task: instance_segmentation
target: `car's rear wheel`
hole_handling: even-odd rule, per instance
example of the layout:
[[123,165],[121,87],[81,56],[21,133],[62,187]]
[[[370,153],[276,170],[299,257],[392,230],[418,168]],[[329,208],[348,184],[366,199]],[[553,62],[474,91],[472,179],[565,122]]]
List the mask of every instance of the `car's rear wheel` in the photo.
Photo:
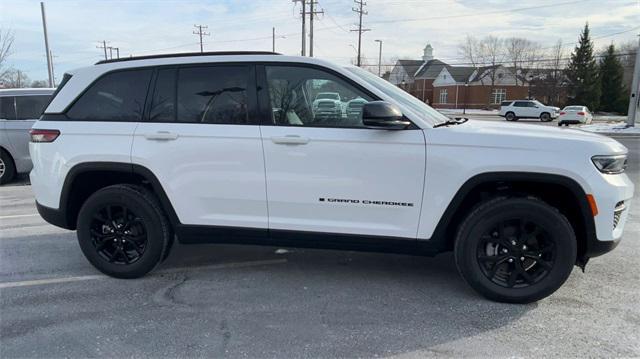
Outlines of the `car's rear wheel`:
[[513,121],[518,120],[513,112],[507,112],[505,115],[505,119],[508,121]]
[[577,248],[574,232],[566,218],[554,208],[535,198],[508,198],[504,197],[491,200],[476,207],[467,217],[459,228],[455,245],[455,256],[456,264],[462,276],[477,292],[490,299],[502,302],[525,303],[536,301],[553,293],[564,283],[570,274],[575,263]]
[[4,184],[12,181],[16,174],[15,167],[13,161],[11,157],[7,152],[0,148],[0,184]]
[[93,266],[105,274],[119,278],[135,278],[143,276],[154,268],[160,263],[167,253],[172,234],[170,225],[158,201],[153,194],[142,187],[124,184],[106,187],[91,195],[83,205],[80,211],[77,223],[77,235],[80,246],[85,256]]
[[540,120],[543,122],[548,122],[552,120],[550,114],[545,112],[540,115]]

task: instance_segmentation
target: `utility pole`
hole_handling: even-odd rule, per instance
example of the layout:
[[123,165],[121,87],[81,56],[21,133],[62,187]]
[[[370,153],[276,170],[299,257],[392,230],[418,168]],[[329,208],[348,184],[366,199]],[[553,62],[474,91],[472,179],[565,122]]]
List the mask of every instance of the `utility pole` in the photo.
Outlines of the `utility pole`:
[[354,0],[356,7],[352,8],[352,11],[358,13],[359,17],[358,30],[350,30],[358,33],[358,39],[357,62],[357,66],[360,67],[361,65],[361,37],[363,32],[370,31],[370,29],[362,29],[362,16],[368,14],[368,12],[364,11],[364,6],[367,4],[362,0]]
[[49,87],[54,87],[53,72],[51,53],[49,46],[46,19],[44,3],[40,1],[41,8],[41,12],[44,32],[45,48],[47,59],[48,77],[49,83]]
[[316,0],[310,0],[310,8],[309,12],[310,18],[310,41],[309,56],[313,58],[313,42],[314,32],[313,23],[314,15],[317,14],[324,14],[323,10],[319,11],[315,11],[314,9],[314,5],[318,5]]
[[305,53],[306,47],[306,13],[307,15],[306,8],[306,1],[308,0],[292,0],[293,4],[294,3],[300,2],[302,6],[301,13],[302,26],[301,33],[302,33],[301,40],[301,56],[305,56],[307,54]]
[[634,72],[630,94],[629,106],[628,108],[627,127],[634,127],[636,122],[640,116],[640,52],[640,34],[639,36],[639,45],[636,51],[636,56],[634,68]]
[[376,40],[374,41],[379,43],[379,50],[378,67],[378,76],[381,77],[381,72],[382,56],[382,47],[383,41],[381,40]]
[[272,52],[275,52],[275,27],[272,27]]
[[108,48],[106,44],[107,44],[106,40],[103,40],[101,46],[96,46],[96,48],[103,49],[104,53],[104,59],[107,60],[108,60],[107,54],[107,50],[109,47]]
[[116,55],[118,60],[120,58],[119,55],[119,49],[118,47],[114,47],[111,49],[116,50]]
[[113,59],[113,53],[112,51],[114,48],[110,46],[108,47],[109,51],[109,59]]
[[198,30],[194,30],[193,33],[194,34],[199,36],[200,48],[200,52],[203,53],[203,36],[208,36],[211,34],[202,30],[207,30],[208,26],[204,25],[194,25],[194,27]]

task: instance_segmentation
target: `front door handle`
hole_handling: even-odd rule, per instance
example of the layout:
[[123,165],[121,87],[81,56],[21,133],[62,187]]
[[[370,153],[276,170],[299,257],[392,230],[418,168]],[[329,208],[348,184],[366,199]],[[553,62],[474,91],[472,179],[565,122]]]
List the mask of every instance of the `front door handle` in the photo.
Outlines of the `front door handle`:
[[287,135],[285,136],[277,136],[271,137],[272,142],[276,144],[295,145],[303,145],[308,143],[309,142],[309,138],[303,137],[301,137],[297,135]]
[[166,141],[171,140],[175,140],[178,138],[178,134],[166,131],[158,131],[154,133],[148,133],[144,135],[145,138],[149,140],[161,140]]

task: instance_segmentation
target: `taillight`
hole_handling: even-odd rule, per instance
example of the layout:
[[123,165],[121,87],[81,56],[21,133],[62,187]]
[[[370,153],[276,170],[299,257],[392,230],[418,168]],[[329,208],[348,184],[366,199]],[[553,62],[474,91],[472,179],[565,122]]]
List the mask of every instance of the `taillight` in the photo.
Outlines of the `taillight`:
[[585,112],[578,112],[577,115],[584,116],[585,114]]
[[560,115],[564,115],[567,113],[563,111],[562,112],[561,110]]
[[59,130],[36,129],[30,129],[30,136],[31,142],[38,143],[48,143],[52,142],[56,140],[60,134]]

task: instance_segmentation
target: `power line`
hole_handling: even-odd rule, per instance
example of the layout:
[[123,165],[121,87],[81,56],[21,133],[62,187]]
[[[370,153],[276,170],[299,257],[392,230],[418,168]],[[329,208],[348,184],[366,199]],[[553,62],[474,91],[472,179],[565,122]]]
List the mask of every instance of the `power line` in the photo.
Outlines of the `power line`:
[[200,51],[202,54],[203,50],[203,36],[208,36],[211,34],[207,32],[202,31],[205,30],[209,27],[205,25],[194,25],[194,27],[198,30],[194,30],[193,33],[194,34],[199,36],[200,47]]
[[354,0],[356,7],[352,8],[352,11],[358,13],[359,19],[358,26],[358,30],[350,30],[358,33],[358,37],[357,60],[357,66],[360,67],[361,63],[361,43],[362,33],[371,30],[369,29],[362,29],[362,16],[369,14],[364,9],[365,4],[364,0]]

